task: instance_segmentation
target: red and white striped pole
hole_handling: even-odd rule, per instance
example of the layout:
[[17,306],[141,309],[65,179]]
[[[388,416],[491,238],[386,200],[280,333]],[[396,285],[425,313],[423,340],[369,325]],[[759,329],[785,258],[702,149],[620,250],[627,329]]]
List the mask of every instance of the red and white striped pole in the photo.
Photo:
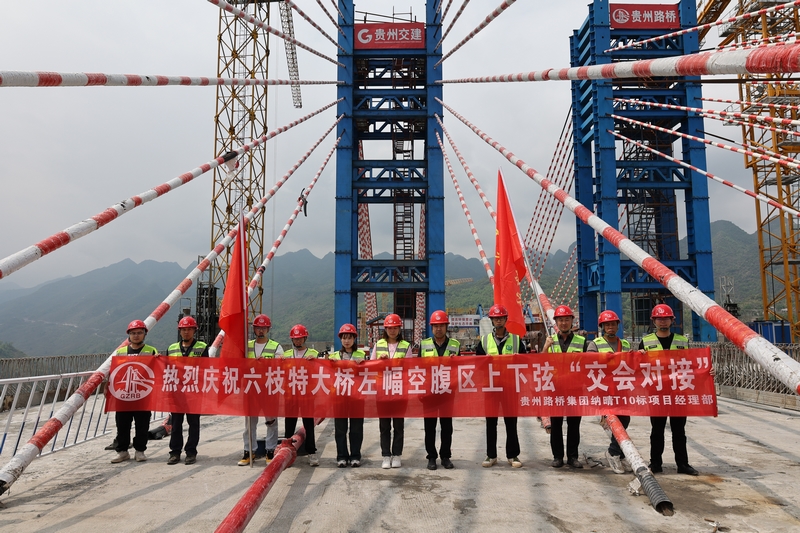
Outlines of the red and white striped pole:
[[[515,0],[503,0],[503,2],[485,18],[483,22],[474,29],[460,42],[437,62],[434,66],[434,68],[438,67],[440,64],[454,53],[481,31],[509,7],[517,1]],[[437,47],[441,44],[441,40]],[[442,40],[445,39],[443,35]]]
[[346,36],[344,32],[333,17],[332,16],[327,10],[320,0],[316,0],[319,6],[323,11],[339,32],[342,36]]
[[476,229],[473,222],[471,215],[447,154],[438,131],[436,131],[436,137],[445,160],[446,165],[449,172],[463,210],[468,222],[469,227],[476,245],[478,249],[481,261],[484,267],[492,287],[494,287],[494,276]]
[[121,74],[87,73],[70,73],[35,71],[0,71],[0,87],[81,87],[92,86],[125,87],[142,86],[152,87],[169,86],[271,86],[294,85],[335,85],[341,83],[337,81],[307,80],[252,79],[248,78],[221,78],[178,76]]
[[288,5],[293,9],[313,27],[319,31],[323,36],[336,46],[343,52],[346,50],[340,45],[318,25],[300,8],[291,0],[285,0]]
[[781,110],[800,110],[800,106],[795,105],[760,102],[747,101],[705,97],[701,97],[700,100],[713,102],[735,104],[743,106],[762,107]]
[[284,40],[294,44],[298,47],[308,51],[340,67],[346,66],[338,61],[315,50],[278,30],[275,29],[238,8],[235,7],[223,0],[206,0],[209,2],[230,13]]
[[5,277],[46,255],[102,227],[135,208],[159,197],[191,181],[195,178],[247,152],[338,103],[340,99],[263,136],[252,142],[202,165],[169,181],[114,205],[92,217],[75,224],[37,243],[0,260],[0,279]]
[[753,122],[747,122],[727,117],[721,117],[704,113],[700,113],[700,116],[711,119],[728,123],[729,124],[737,125],[747,127],[753,127],[767,131],[771,131],[795,137],[800,137],[800,132],[765,125]]
[[720,111],[693,107],[670,104],[665,104],[638,100],[614,98],[613,101],[639,106],[654,107],[694,112],[700,114],[710,114],[717,115],[721,117],[730,117],[786,125],[800,125],[800,120],[789,119],[745,113]]
[[536,71],[479,77],[455,79],[436,81],[441,84],[456,83],[531,82],[560,80],[570,81],[659,77],[747,74],[775,74],[800,72],[800,44],[793,43],[780,47],[766,47],[743,50],[701,53],[674,57],[612,63],[607,64]]
[[242,533],[271,489],[277,481],[281,473],[295,462],[297,455],[297,450],[303,445],[306,436],[304,427],[300,427],[294,434],[292,439],[284,439],[276,451],[272,460],[216,529],[215,533]]
[[[338,137],[336,141],[309,185],[304,190],[296,206],[284,227],[260,266],[256,270],[252,279],[248,285],[247,292],[248,299],[259,284],[265,271],[295,220],[304,206],[306,200],[322,172],[333,155],[342,137]],[[284,176],[275,187],[278,187],[284,183],[324,138],[334,128],[332,127],[304,156],[291,170],[291,172]],[[215,358],[224,338],[226,333],[221,329],[209,348],[209,355]],[[261,200],[265,203],[268,197]]]
[[560,201],[583,222],[592,228],[665,287],[676,297],[728,338],[733,343],[739,347],[773,376],[795,392],[800,394],[800,364],[733,316],[718,304],[690,284],[597,216],[584,206],[523,161],[468,121],[440,99],[436,98],[438,102],[508,160]]

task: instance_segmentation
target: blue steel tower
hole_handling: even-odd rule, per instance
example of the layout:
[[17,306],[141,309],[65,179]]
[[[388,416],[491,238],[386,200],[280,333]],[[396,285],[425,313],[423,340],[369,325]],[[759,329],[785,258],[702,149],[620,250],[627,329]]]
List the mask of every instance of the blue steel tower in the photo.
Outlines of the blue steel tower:
[[[656,77],[647,79],[582,81],[572,83],[572,114],[574,137],[576,198],[613,227],[619,228],[621,219],[629,238],[712,299],[714,291],[707,178],[696,172],[685,169],[627,141],[617,139],[607,131],[613,131],[702,169],[706,168],[705,145],[614,119],[613,114],[702,137],[703,119],[687,112],[614,102],[613,98],[632,99],[702,108],[700,81],[697,77],[666,79]],[[577,220],[577,245],[579,272],[579,309],[582,328],[595,330],[600,309],[612,309],[622,317],[624,292],[630,295],[631,319],[627,336],[641,336],[650,324],[650,311],[656,303],[668,303],[675,312],[677,329],[682,329],[682,303],[632,261],[620,256],[619,251]],[[671,31],[652,23],[678,17],[674,27],[688,28],[697,25],[695,0],[681,0],[675,13],[666,17],[664,10],[675,6],[653,4],[615,7],[630,10],[611,14],[608,0],[596,0],[589,8],[589,16],[571,38],[571,64],[575,67],[610,63],[616,61],[673,57],[696,53],[699,47],[697,33],[692,33],[618,51],[603,52],[617,45],[665,34]],[[716,330],[694,313],[692,317],[692,338],[697,341],[716,341]],[[679,209],[678,200],[682,197],[687,239],[685,252],[679,248],[678,226]],[[642,24],[629,24],[638,19]]]
[[[345,115],[337,128],[342,140],[337,148],[335,256],[335,328],[345,323],[356,323],[359,292],[389,293],[393,295],[394,311],[410,324],[416,317],[416,293],[425,293],[426,310],[444,309],[444,254],[443,157],[435,136],[437,125],[434,115],[442,116],[442,108],[434,99],[442,97],[442,87],[434,82],[441,79],[442,69],[432,67],[442,56],[434,49],[441,35],[438,1],[427,2],[425,24],[386,16],[378,23],[369,23],[361,12],[357,23],[352,0],[338,0],[339,24],[344,34],[339,36],[340,51],[339,60],[345,66],[338,69],[338,97],[344,100],[338,104],[338,115]],[[363,203],[373,208],[371,219],[391,224],[393,246],[391,259],[360,258],[358,254],[359,207]],[[414,243],[417,229],[425,239],[425,243]]]

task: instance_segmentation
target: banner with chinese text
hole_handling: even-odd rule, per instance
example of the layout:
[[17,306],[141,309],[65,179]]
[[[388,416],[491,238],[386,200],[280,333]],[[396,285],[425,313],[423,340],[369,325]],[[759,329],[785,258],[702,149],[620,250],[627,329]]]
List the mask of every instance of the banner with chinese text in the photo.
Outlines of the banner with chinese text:
[[294,359],[237,359],[123,356],[113,358],[107,393],[107,411],[145,410],[190,413],[259,416],[295,416],[337,418],[533,416],[587,416],[605,414],[644,416],[717,416],[717,407],[713,377],[709,375],[712,359],[708,348],[675,351],[571,354],[523,354],[507,356],[480,356],[413,358],[362,362]]
[[356,37],[354,44],[354,49],[418,49],[425,48],[425,23],[420,23],[406,22],[402,23],[380,23],[354,24],[354,33]]
[[613,29],[659,29],[664,30],[681,28],[678,4],[609,4],[610,24]]

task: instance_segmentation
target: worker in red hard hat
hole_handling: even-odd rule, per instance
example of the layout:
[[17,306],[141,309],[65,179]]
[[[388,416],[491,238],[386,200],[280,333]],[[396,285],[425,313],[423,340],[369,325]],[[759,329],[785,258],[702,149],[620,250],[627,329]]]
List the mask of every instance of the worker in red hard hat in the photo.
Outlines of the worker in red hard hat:
[[[349,465],[354,468],[361,466],[361,448],[363,440],[363,428],[364,418],[335,418],[334,423],[337,454],[337,466],[344,469]],[[333,361],[350,360],[360,363],[364,361],[367,353],[357,347],[356,343],[358,331],[355,325],[349,323],[341,326],[338,333],[341,344],[341,349],[328,355],[328,359]],[[349,435],[350,448],[348,452],[348,425],[349,427]]]
[[[554,317],[556,324],[557,332],[546,340],[542,351],[552,353],[581,353],[587,351],[588,343],[585,338],[573,332],[574,313],[567,305],[559,305],[554,312]],[[584,468],[579,459],[580,429],[581,417],[567,416],[567,437],[566,442],[567,464],[572,468],[579,469]],[[550,439],[551,449],[554,458],[551,464],[555,469],[564,466],[563,416],[551,417],[551,426]]]
[[[682,335],[671,331],[674,321],[674,314],[672,308],[666,304],[658,304],[651,310],[651,318],[656,332],[645,335],[640,342],[639,350],[650,351],[688,349],[688,339]],[[695,476],[700,473],[689,464],[685,430],[687,417],[670,416],[669,420],[672,436],[672,444],[678,473]],[[667,417],[650,417],[651,424],[650,447],[650,470],[654,473],[663,473],[662,459],[665,443],[665,432]]]
[[[259,451],[257,445],[257,430],[259,417],[245,417],[245,429],[243,433],[244,449],[242,459],[238,461],[238,466],[246,466],[258,460],[263,459],[265,453],[267,464],[272,460],[278,439],[278,425],[277,418],[266,417],[266,428],[265,451]],[[257,359],[272,359],[283,356],[284,352],[282,346],[276,341],[269,338],[269,334],[271,327],[271,320],[266,314],[259,314],[252,321],[253,334],[255,338],[248,341],[246,358]]]
[[[147,446],[150,419],[151,415],[150,411],[119,411],[114,414],[117,429],[116,440],[116,449],[117,454],[110,462],[115,463],[120,463],[131,459],[128,450],[130,442],[131,425],[135,423],[135,435],[133,441],[133,446],[135,450],[135,461],[140,462],[146,461],[145,451]],[[140,320],[135,320],[129,323],[127,330],[128,338],[128,344],[117,349],[112,355],[122,356],[147,355],[153,356],[158,355],[157,349],[144,343],[148,330],[144,322]]]
[[[401,458],[404,445],[404,418],[379,418],[380,439],[383,469],[398,468],[402,466]],[[382,359],[405,358],[410,348],[410,343],[402,339],[402,320],[399,315],[392,313],[384,317],[383,326],[384,330],[382,338],[377,341],[372,351],[372,360]]]
[[[490,309],[488,315],[492,322],[493,328],[493,333],[483,336],[476,347],[476,355],[489,355],[494,356],[527,353],[527,348],[518,335],[509,332],[506,328],[508,313],[507,309],[502,305],[495,303]],[[520,447],[517,429],[517,417],[503,417],[506,431],[506,453],[509,464],[515,468],[521,468],[523,465],[519,459]],[[487,468],[497,464],[497,433],[498,417],[486,417],[486,426],[487,455],[481,465]]]
[[[186,442],[185,453],[186,453],[185,464],[190,465],[196,463],[197,447],[199,442],[200,424],[200,413],[171,413],[172,421],[172,427],[170,435],[170,452],[167,464],[172,465],[179,463],[184,442],[182,430],[184,415],[188,425],[188,438]],[[196,320],[190,316],[183,316],[178,323],[178,330],[181,340],[169,346],[167,355],[175,357],[208,357],[208,348],[206,343],[196,340],[197,324]]]
[[[587,352],[607,352],[612,353],[627,352],[631,350],[631,346],[628,341],[617,336],[620,324],[619,316],[613,310],[603,310],[598,317],[598,337],[588,343]],[[610,444],[606,452],[606,458],[611,469],[616,473],[625,474],[624,454],[617,441],[612,434]],[[631,416],[617,415],[624,428],[628,428]]]
[[[308,329],[303,324],[297,324],[290,329],[290,336],[292,343],[292,348],[288,350],[284,353],[283,358],[315,360],[319,357],[319,351],[305,346],[309,335]],[[313,417],[303,417],[302,421],[306,432],[306,436],[304,446],[311,466],[319,466],[319,460],[316,455],[315,432],[315,421]],[[285,417],[285,438],[291,439],[296,427],[297,417]]]
[[[420,357],[428,357],[460,356],[460,341],[447,337],[447,328],[449,324],[449,317],[445,311],[437,310],[432,313],[429,322],[431,327],[432,337],[421,340],[420,347]],[[439,418],[441,429],[441,445],[438,455],[435,444],[437,417],[425,417],[424,422],[424,439],[428,462],[427,468],[432,471],[437,469],[436,457],[441,457],[441,464],[446,469],[454,468],[451,458],[451,448],[453,429],[453,422],[451,417],[446,417]]]

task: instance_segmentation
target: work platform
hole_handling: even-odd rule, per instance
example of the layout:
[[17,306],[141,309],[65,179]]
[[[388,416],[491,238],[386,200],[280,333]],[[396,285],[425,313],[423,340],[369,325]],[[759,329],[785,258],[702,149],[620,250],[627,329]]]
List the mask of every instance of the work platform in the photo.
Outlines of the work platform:
[[[484,419],[455,419],[453,445],[454,470],[427,471],[421,419],[407,419],[402,469],[381,470],[378,420],[365,421],[364,464],[359,468],[337,469],[332,420],[325,421],[316,429],[321,466],[312,469],[303,456],[281,476],[245,531],[295,532],[455,531],[617,532],[794,532],[800,529],[800,412],[760,407],[720,398],[718,418],[689,418],[687,429],[690,462],[702,473],[696,478],[675,473],[668,430],[664,473],[655,476],[674,505],[676,514],[667,518],[654,511],[645,495],[635,496],[627,490],[634,474],[616,475],[605,464],[606,435],[593,417],[583,418],[581,451],[584,470],[552,469],[548,436],[530,417],[519,421],[523,468],[514,470],[504,459],[504,448],[499,449],[500,462],[490,469],[480,467],[486,451]],[[113,435],[37,459],[0,500],[0,530],[12,532],[76,532],[213,531],[264,467],[237,467],[242,449],[243,419],[234,417],[203,416],[198,464],[167,466],[168,440],[150,441],[146,463],[109,464],[115,453],[103,450]],[[640,451],[648,457],[649,420],[634,417],[628,432]],[[502,419],[498,429],[500,446],[505,443]]]

